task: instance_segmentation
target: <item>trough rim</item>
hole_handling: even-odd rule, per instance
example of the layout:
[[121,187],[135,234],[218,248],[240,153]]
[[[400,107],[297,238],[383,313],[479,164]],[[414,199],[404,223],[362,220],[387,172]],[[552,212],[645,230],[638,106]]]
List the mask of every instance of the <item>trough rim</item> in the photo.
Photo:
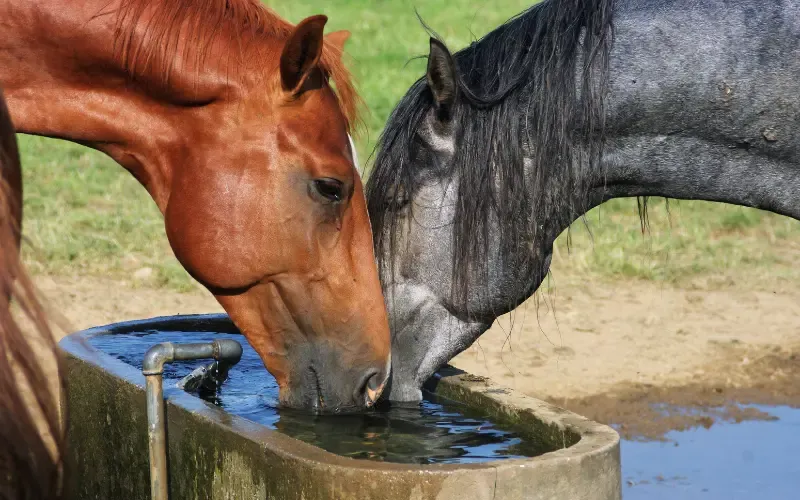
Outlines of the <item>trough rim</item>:
[[[469,374],[447,364],[435,377],[435,383],[443,383],[479,394],[497,404],[517,411],[528,412],[545,424],[558,426],[562,431],[576,434],[581,438],[572,445],[537,456],[472,463],[444,464],[410,464],[357,459],[338,455],[237,415],[225,411],[176,387],[164,387],[167,411],[171,408],[179,408],[254,442],[285,458],[331,467],[344,467],[366,471],[420,472],[445,473],[468,469],[479,470],[551,467],[560,462],[589,459],[596,456],[605,456],[619,452],[620,436],[613,428],[493,382],[488,378],[471,376],[462,380],[461,375]],[[91,346],[87,340],[93,336],[157,330],[158,326],[168,322],[171,331],[241,333],[225,313],[162,316],[118,322],[77,331],[59,340],[59,347],[72,357],[106,371],[125,382],[145,391],[145,379],[140,370]]]

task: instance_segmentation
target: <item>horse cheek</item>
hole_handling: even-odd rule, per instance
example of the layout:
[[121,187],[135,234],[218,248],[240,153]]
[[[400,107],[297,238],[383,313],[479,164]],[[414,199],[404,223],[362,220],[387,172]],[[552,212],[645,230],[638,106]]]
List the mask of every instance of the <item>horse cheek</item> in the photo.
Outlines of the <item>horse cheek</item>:
[[176,257],[188,272],[203,285],[213,291],[242,289],[259,281],[262,276],[255,261],[263,256],[242,242],[248,242],[247,234],[253,229],[241,224],[237,224],[231,214],[237,211],[234,206],[220,206],[208,202],[209,197],[197,191],[186,191],[182,193],[173,193],[165,214],[165,227],[168,239]]

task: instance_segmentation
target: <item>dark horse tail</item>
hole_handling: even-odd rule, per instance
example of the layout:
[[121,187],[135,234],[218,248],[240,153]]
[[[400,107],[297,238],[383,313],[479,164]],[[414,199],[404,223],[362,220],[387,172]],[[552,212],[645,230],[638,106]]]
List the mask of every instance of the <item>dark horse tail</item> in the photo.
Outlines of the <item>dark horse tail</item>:
[[[63,499],[63,456],[65,439],[59,405],[62,386],[53,387],[62,380],[60,355],[41,304],[36,297],[33,285],[22,267],[19,253],[21,208],[21,190],[19,158],[14,131],[2,92],[0,91],[0,216],[0,305],[0,499]],[[12,314],[12,301],[17,312]]]

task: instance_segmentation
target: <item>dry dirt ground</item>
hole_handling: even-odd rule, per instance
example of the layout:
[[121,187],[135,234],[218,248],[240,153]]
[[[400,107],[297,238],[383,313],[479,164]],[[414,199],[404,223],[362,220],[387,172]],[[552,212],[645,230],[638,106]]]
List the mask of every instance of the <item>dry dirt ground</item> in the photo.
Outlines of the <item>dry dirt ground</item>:
[[789,286],[774,287],[730,278],[699,279],[683,289],[642,281],[608,282],[593,280],[589,283],[563,276],[553,296],[544,295],[521,306],[515,312],[500,319],[477,343],[453,360],[453,364],[469,372],[481,374],[510,387],[557,404],[604,423],[616,424],[623,436],[631,438],[660,439],[669,430],[712,425],[717,419],[736,420],[771,417],[756,410],[743,410],[734,403],[800,406],[800,292]]
[[[559,276],[558,290],[521,305],[513,314],[502,317],[477,343],[453,360],[453,364],[475,374],[487,376],[506,386],[574,410],[598,421],[617,424],[623,435],[657,439],[670,429],[712,424],[715,419],[767,418],[758,412],[737,410],[730,401],[800,405],[800,291],[790,287],[779,290],[728,280],[720,284],[700,281],[684,288],[639,281],[611,282]],[[52,309],[62,314],[72,330],[119,321],[162,315],[217,312],[222,310],[208,292],[179,293],[132,286],[131,283],[91,278],[40,277],[34,280]],[[652,411],[653,401],[703,409],[703,414],[665,414]]]

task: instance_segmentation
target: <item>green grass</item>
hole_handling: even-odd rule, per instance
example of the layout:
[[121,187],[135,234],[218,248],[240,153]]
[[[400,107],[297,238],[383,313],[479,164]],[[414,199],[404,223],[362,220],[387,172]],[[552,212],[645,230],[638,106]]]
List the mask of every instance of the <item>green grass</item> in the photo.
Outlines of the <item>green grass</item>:
[[[128,277],[144,265],[155,270],[154,284],[184,291],[196,286],[173,257],[164,234],[162,219],[146,192],[128,173],[101,154],[70,143],[20,135],[25,181],[25,234],[31,244],[26,249],[26,263],[37,273]],[[573,228],[569,259],[564,236],[557,243],[556,266],[611,278],[634,278],[678,283],[700,276],[744,274],[793,276],[791,261],[800,250],[800,226],[795,221],[750,209],[698,202],[672,202],[670,218],[658,199],[651,206],[651,233],[642,237],[633,200],[614,200],[587,215],[592,238],[580,221]],[[346,29],[353,33],[347,47],[349,63],[368,108],[365,131],[356,141],[362,161],[368,157],[392,108],[410,85],[424,73],[425,60],[413,58],[427,54],[428,37],[414,14],[415,7],[426,22],[445,39],[451,49],[459,49],[531,4],[529,0],[500,0],[493,2],[422,0],[413,2],[398,0],[314,0],[266,2],[293,23],[309,15],[323,13],[329,16],[327,31]]]
[[93,150],[62,141],[19,135],[24,181],[24,209],[23,232],[29,244],[25,246],[25,262],[34,273],[60,274],[87,274],[118,277],[128,275],[143,267],[151,267],[155,270],[153,284],[167,285],[178,290],[187,290],[194,287],[193,282],[173,256],[163,230],[163,220],[156,206],[144,189],[133,177],[109,158]]
[[642,233],[635,200],[617,198],[586,214],[586,223],[578,221],[571,228],[571,247],[565,234],[557,241],[555,268],[577,273],[589,272],[611,278],[645,279],[683,286],[694,284],[702,277],[707,286],[745,280],[753,288],[775,288],[776,280],[786,283],[796,282],[800,275],[794,265],[800,255],[800,224],[794,220],[759,210],[708,202],[670,200],[668,212],[663,199],[651,199],[649,209],[649,229]]

